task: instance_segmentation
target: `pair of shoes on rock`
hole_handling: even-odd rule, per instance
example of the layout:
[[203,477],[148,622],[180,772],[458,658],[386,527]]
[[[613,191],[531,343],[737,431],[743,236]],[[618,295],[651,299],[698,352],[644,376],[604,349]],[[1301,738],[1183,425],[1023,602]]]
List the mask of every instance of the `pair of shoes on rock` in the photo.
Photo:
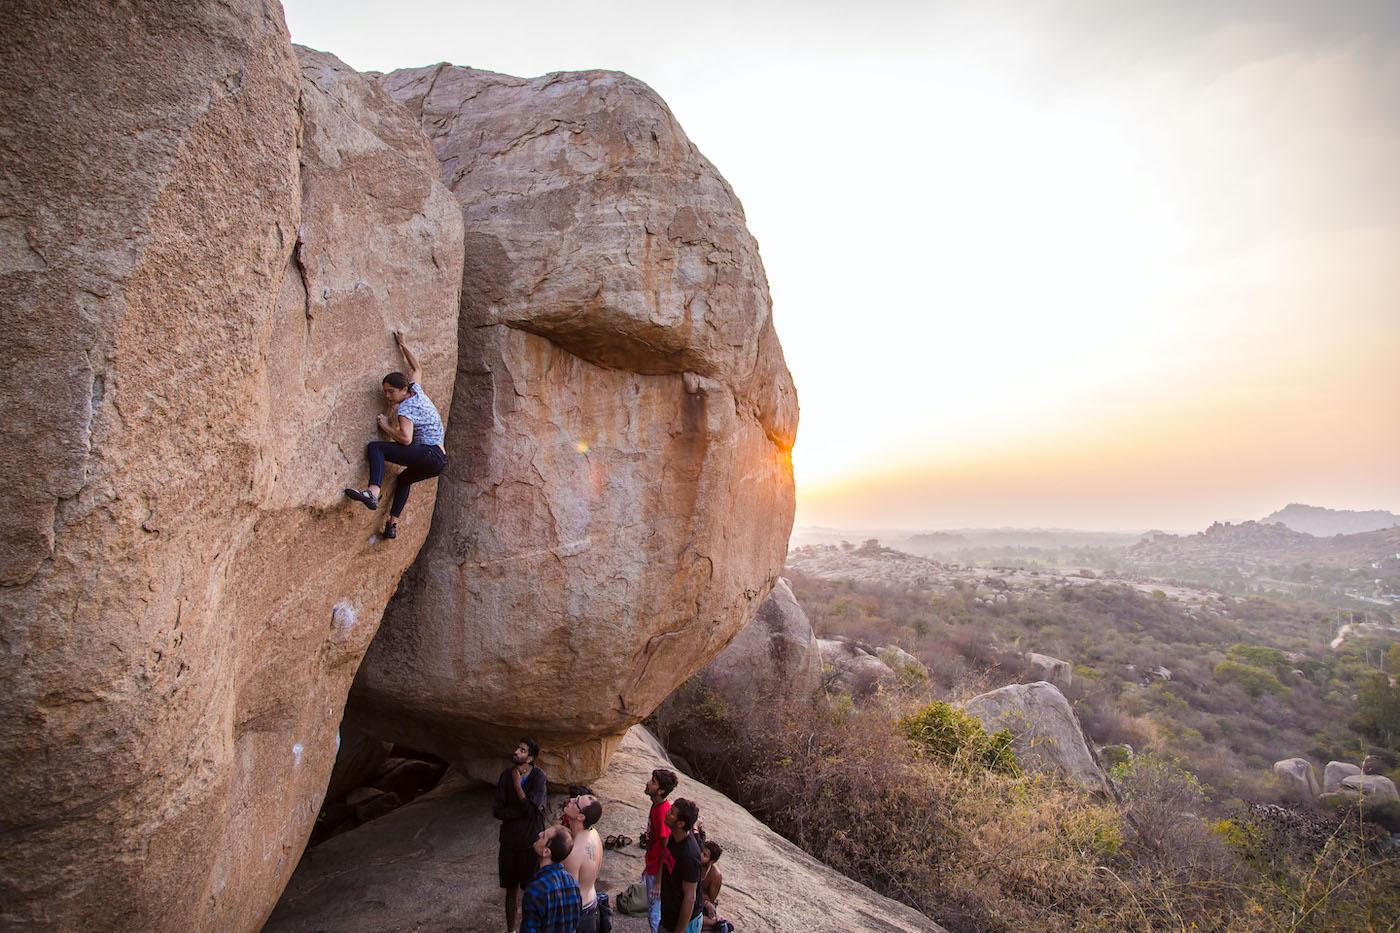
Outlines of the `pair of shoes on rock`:
[[606,837],[604,841],[605,849],[618,848],[623,848],[632,843],[631,838],[624,835],[619,835],[613,836],[611,835]]

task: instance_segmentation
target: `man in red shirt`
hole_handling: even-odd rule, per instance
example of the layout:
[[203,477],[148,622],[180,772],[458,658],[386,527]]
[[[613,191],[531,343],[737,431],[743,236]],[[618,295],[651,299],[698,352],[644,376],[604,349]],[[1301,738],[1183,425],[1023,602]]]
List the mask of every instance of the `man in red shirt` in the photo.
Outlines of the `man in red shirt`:
[[657,933],[661,919],[661,907],[659,879],[662,859],[670,833],[666,818],[671,805],[666,799],[676,787],[678,782],[676,774],[671,769],[655,769],[645,787],[645,792],[652,800],[648,821],[648,843],[642,880],[647,891],[650,933]]

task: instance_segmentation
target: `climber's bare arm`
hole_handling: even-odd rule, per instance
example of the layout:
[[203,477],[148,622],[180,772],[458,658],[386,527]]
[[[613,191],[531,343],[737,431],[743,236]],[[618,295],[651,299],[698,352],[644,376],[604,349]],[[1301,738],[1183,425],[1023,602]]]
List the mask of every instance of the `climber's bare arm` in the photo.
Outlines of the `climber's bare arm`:
[[412,442],[413,430],[413,425],[410,419],[400,415],[388,416],[380,414],[376,419],[379,430],[395,442],[407,445]]
[[393,335],[397,346],[403,356],[408,368],[407,374],[411,383],[419,383],[421,378],[421,371],[418,360],[408,347],[401,331],[394,331]]

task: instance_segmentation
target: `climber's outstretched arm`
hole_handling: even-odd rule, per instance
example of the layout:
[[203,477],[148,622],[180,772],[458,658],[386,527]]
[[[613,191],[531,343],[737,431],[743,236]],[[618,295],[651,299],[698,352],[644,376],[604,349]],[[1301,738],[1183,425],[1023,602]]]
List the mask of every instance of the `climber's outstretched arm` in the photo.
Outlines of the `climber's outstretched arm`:
[[411,383],[419,383],[421,378],[421,372],[418,360],[406,344],[403,333],[395,330],[393,334],[397,347],[403,356],[408,368],[407,374]]

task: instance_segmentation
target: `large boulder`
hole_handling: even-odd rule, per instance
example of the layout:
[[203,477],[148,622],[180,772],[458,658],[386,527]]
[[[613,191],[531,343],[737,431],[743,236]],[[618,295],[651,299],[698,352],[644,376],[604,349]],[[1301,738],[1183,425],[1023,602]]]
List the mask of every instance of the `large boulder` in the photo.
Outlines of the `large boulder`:
[[1321,792],[1314,768],[1307,759],[1296,757],[1275,762],[1273,769],[1274,773],[1284,780],[1291,792],[1300,799],[1310,801],[1317,797]]
[[1012,733],[1014,750],[1019,762],[1027,768],[1058,774],[1090,790],[1107,793],[1109,789],[1103,773],[1085,738],[1079,721],[1065,697],[1054,685],[1045,681],[1026,684],[1014,684],[974,697],[965,704],[965,711],[978,718],[989,733],[1005,729]]
[[1062,691],[1070,689],[1072,681],[1072,667],[1070,663],[1061,659],[1035,652],[1028,652],[1025,656],[1027,672],[1023,680],[1027,682],[1045,681],[1052,684]]
[[810,622],[785,578],[779,578],[772,591],[760,607],[754,619],[702,670],[700,677],[704,686],[720,696],[747,697],[765,689],[779,690],[786,696],[807,696],[818,688],[821,677],[821,658],[817,640]]
[[4,772],[0,890],[5,925],[16,929],[249,930],[259,927],[296,864],[329,777],[345,694],[383,608],[427,530],[433,488],[422,486],[397,542],[375,543],[376,518],[343,503],[340,488],[363,474],[362,448],[381,408],[377,382],[395,363],[389,328],[406,329],[428,368],[427,389],[445,410],[452,393],[462,223],[413,120],[378,89],[323,55],[297,59],[273,0],[124,4],[19,2],[6,7],[0,102],[4,141],[0,374],[6,406],[2,461],[12,489],[0,547],[0,681],[0,766]]
[[721,768],[734,739],[732,725],[747,713],[765,707],[765,697],[808,697],[822,685],[821,653],[810,623],[785,578],[780,578],[753,621],[697,675],[668,697],[656,712],[655,721],[669,749],[680,759],[684,771],[690,772],[692,762]]
[[1322,793],[1329,794],[1339,791],[1343,778],[1362,773],[1361,768],[1356,765],[1344,762],[1331,761],[1326,764],[1324,771]]
[[419,117],[466,219],[467,258],[454,416],[445,441],[453,462],[442,479],[432,534],[390,608],[352,691],[351,720],[364,729],[438,754],[473,773],[494,778],[499,759],[525,733],[540,739],[551,780],[572,781],[598,776],[622,734],[729,643],[762,604],[783,564],[794,504],[790,453],[798,417],[795,395],[773,327],[766,279],[738,200],[714,167],[697,152],[656,93],[634,79],[612,72],[557,74],[531,80],[441,65],[386,75],[382,85]]
[[[490,816],[491,789],[451,775],[437,790],[381,818],[308,851],[265,929],[265,933],[378,933],[382,931],[449,930],[459,933],[492,933],[500,929],[500,888],[496,885],[497,822]],[[759,933],[804,933],[808,931],[939,931],[942,927],[908,907],[884,897],[834,871],[781,838],[724,795],[686,777],[673,796],[696,800],[708,833],[724,847],[722,913],[741,930]],[[597,830],[603,835],[626,834],[634,838],[646,819],[648,801],[641,792],[653,768],[674,766],[649,733],[637,726],[628,733],[611,759],[606,774],[592,784],[605,809]],[[636,845],[606,852],[597,886],[616,897],[641,876],[645,852]],[[642,933],[648,929],[646,918],[614,914],[614,929],[622,933]],[[558,813],[564,799],[551,800],[549,813]]]

